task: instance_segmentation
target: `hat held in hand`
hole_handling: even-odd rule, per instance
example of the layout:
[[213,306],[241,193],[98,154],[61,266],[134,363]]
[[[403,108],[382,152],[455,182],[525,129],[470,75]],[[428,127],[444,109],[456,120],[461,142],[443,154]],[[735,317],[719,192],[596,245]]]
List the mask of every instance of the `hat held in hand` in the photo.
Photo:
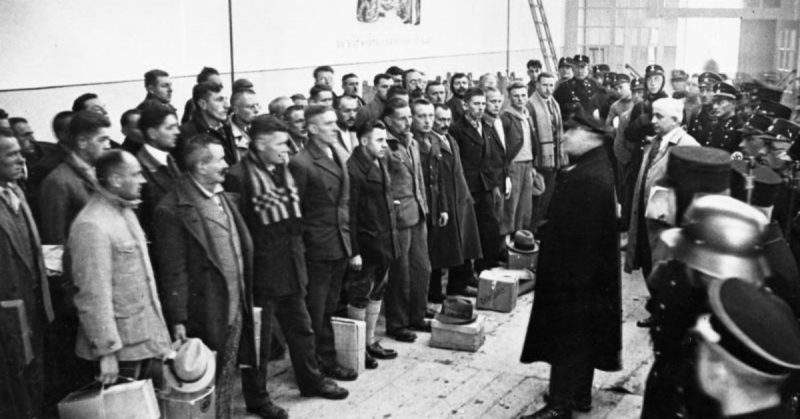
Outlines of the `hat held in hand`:
[[214,381],[216,373],[216,356],[199,338],[190,338],[182,342],[176,342],[173,346],[177,346],[175,358],[164,362],[169,367],[165,369],[165,383],[171,389],[183,393],[191,393],[203,390],[211,385]]
[[459,325],[471,323],[476,320],[477,316],[471,301],[465,298],[457,297],[447,297],[443,303],[441,312],[435,315],[435,320],[443,323]]

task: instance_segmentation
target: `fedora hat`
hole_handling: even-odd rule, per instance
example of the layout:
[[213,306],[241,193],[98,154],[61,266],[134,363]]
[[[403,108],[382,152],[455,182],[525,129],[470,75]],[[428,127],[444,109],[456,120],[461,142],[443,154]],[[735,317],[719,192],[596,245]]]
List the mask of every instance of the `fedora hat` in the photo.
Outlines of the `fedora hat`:
[[477,314],[474,309],[473,304],[470,300],[460,297],[447,297],[443,303],[441,312],[435,315],[435,320],[440,322],[450,324],[467,324],[473,322],[477,318]]
[[216,375],[216,356],[199,338],[190,338],[182,342],[175,342],[173,346],[176,352],[174,359],[168,359],[165,363],[165,381],[168,387],[180,393],[191,393],[203,390],[213,383]]
[[506,247],[513,252],[527,254],[536,252],[538,250],[538,246],[535,241],[534,236],[529,230],[519,230],[514,233],[513,240],[510,236],[506,238]]
[[681,228],[668,229],[661,233],[660,239],[672,252],[675,259],[681,261],[691,268],[716,278],[741,278],[750,282],[761,284],[770,272],[763,250],[764,239],[769,221],[762,212],[732,197],[721,195],[707,195],[695,199],[684,215]]

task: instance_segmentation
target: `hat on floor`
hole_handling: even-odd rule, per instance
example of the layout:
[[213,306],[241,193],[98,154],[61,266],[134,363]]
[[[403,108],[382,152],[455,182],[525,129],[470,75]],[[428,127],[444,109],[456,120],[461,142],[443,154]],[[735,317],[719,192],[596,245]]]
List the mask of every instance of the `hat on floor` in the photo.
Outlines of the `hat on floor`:
[[164,374],[167,387],[181,393],[192,393],[205,389],[213,383],[216,375],[216,355],[199,338],[190,338],[182,342],[178,341],[173,344],[176,351],[174,359],[166,359],[165,364]]
[[459,297],[447,297],[443,303],[441,312],[435,315],[435,320],[443,323],[460,325],[470,323],[476,320],[477,314],[471,301],[465,298]]
[[513,238],[509,235],[506,239],[506,246],[511,252],[526,254],[535,253],[538,249],[534,236],[529,230],[519,230],[514,233]]

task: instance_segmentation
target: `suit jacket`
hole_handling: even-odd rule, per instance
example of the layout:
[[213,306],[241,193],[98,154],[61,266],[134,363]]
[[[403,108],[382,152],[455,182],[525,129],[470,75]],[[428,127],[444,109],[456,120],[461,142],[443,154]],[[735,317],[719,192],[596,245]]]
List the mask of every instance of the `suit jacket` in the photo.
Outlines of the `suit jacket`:
[[162,312],[153,272],[150,262],[144,234],[139,225],[131,205],[114,196],[102,189],[98,189],[73,223],[67,245],[72,262],[72,278],[77,289],[74,299],[80,321],[75,351],[80,358],[94,360],[114,352],[119,360],[129,361],[161,357],[171,350],[171,339]]
[[[157,204],[174,186],[178,176],[173,177],[168,167],[160,164],[144,146],[135,154],[142,167],[142,174],[148,182],[142,186],[141,195],[142,202],[138,212],[141,225],[150,240],[154,237],[152,225],[153,221],[153,213]],[[179,170],[176,165],[173,169],[179,175]]]
[[347,164],[350,181],[350,224],[352,251],[354,255],[361,255],[364,262],[375,265],[388,266],[399,256],[399,245],[397,241],[397,232],[395,208],[393,201],[390,179],[386,159],[378,159],[379,165],[375,164],[371,157],[367,156],[363,147],[359,145],[354,150]]
[[39,211],[41,220],[40,227],[41,240],[45,244],[65,244],[72,222],[88,201],[90,196],[97,187],[96,181],[79,166],[76,154],[69,154],[62,163],[45,178],[40,189]]
[[[657,151],[651,149],[658,143],[649,143],[645,147],[640,169],[636,181],[632,203],[632,214],[629,227],[629,242],[626,249],[625,270],[629,272],[640,267],[642,262],[638,260],[637,246],[646,245],[638,242],[638,234],[640,223],[640,217],[644,217],[645,207],[650,196],[650,190],[655,183],[663,178],[666,174],[669,151],[676,146],[701,146],[694,138],[678,127],[666,135],[661,141],[667,141],[667,145],[663,150]],[[651,237],[650,242],[654,241],[657,237]],[[639,204],[644,201],[644,206]]]
[[[228,330],[228,309],[230,302],[227,285],[219,257],[210,242],[210,235],[205,225],[214,222],[204,217],[201,212],[201,204],[205,198],[189,175],[185,174],[178,181],[174,187],[157,206],[154,214],[155,248],[158,254],[169,254],[170,258],[160,258],[156,269],[159,281],[165,317],[169,325],[185,324],[189,336],[201,338],[209,348],[219,352],[223,350]],[[256,365],[255,338],[253,326],[253,247],[251,237],[243,219],[228,197],[223,194],[222,198],[230,210],[240,241],[243,263],[242,288],[244,293],[242,305],[244,310],[242,335],[244,340],[239,351],[239,363]]]
[[387,140],[390,149],[387,156],[389,173],[392,180],[392,190],[393,198],[396,203],[398,229],[409,228],[421,222],[425,222],[425,218],[428,213],[428,204],[425,194],[425,181],[419,148],[419,144],[411,138],[401,141],[392,132],[387,132]]
[[317,140],[312,139],[305,148],[292,157],[289,166],[299,192],[303,216],[304,238],[307,259],[318,260],[336,260],[349,257],[351,253],[351,244],[349,214],[349,204],[350,182],[346,167],[346,156],[339,146],[333,147],[334,159],[329,159]]
[[[15,185],[10,185],[21,201],[19,213],[12,215],[10,208],[0,199],[0,301],[21,299],[24,303],[29,326],[34,359],[31,364],[42,366],[43,345],[46,323],[53,319],[53,313],[37,229],[31,211],[21,190]],[[41,408],[37,404],[41,399],[42,386],[34,383],[44,383],[43,369],[26,365],[22,344],[17,333],[8,332],[18,330],[18,319],[12,309],[0,309],[0,356],[3,361],[0,364],[0,417],[31,417]]]
[[302,236],[302,219],[290,219],[267,225],[262,223],[253,206],[254,188],[253,181],[248,174],[246,167],[251,164],[249,158],[245,158],[230,169],[226,175],[225,189],[238,197],[239,209],[252,237],[254,250],[254,275],[253,292],[256,305],[263,306],[265,299],[283,296],[305,291],[308,281],[306,268],[305,249]]
[[464,116],[465,111],[464,106],[464,101],[460,98],[453,96],[446,103],[450,108],[452,112],[452,120],[456,121],[460,119]]
[[498,146],[492,145],[493,139],[491,132],[493,128],[483,123],[480,132],[472,126],[466,115],[452,124],[449,130],[450,135],[457,141],[460,150],[465,179],[473,196],[479,193],[491,191],[495,187],[502,187],[504,183],[503,177],[498,175],[494,162],[499,159],[503,159],[503,154],[497,155]]
[[514,115],[509,111],[501,113],[500,117],[505,134],[506,158],[507,163],[511,163],[521,150],[524,143],[523,122],[529,127],[531,135],[531,154],[534,158],[537,153],[536,128],[530,116],[524,121]]

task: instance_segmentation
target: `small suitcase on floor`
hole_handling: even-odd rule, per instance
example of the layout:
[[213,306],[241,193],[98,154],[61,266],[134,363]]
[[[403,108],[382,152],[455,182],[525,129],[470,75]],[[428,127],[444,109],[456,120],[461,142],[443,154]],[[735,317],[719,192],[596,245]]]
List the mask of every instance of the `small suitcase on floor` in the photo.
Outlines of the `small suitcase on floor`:
[[432,329],[430,342],[430,346],[438,348],[475,352],[481,347],[485,340],[484,329],[484,316],[479,314],[473,322],[459,325],[441,322],[434,319],[431,324]]
[[491,310],[506,313],[513,311],[515,307],[519,291],[519,286],[522,270],[485,270],[480,274],[476,307],[478,309]]
[[332,317],[331,320],[334,332],[335,346],[337,357],[337,361],[341,366],[352,369],[358,373],[362,373],[365,368],[366,346],[366,323],[363,321],[339,317]]
[[159,407],[161,411],[163,419],[214,419],[216,414],[215,398],[215,386],[212,385],[201,391],[193,393],[182,393],[174,391],[167,393],[159,392],[158,398]]

